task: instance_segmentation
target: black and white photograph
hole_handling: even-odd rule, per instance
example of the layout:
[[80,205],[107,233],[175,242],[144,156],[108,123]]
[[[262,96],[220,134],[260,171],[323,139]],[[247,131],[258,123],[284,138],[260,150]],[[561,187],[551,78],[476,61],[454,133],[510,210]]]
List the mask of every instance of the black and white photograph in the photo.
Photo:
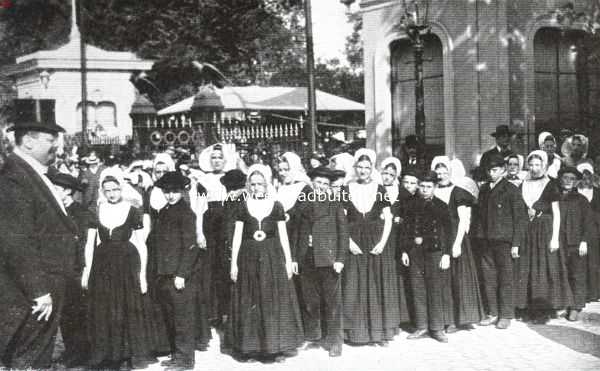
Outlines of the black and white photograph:
[[263,370],[267,371],[522,370],[600,370],[600,0],[0,0],[0,370],[109,371]]

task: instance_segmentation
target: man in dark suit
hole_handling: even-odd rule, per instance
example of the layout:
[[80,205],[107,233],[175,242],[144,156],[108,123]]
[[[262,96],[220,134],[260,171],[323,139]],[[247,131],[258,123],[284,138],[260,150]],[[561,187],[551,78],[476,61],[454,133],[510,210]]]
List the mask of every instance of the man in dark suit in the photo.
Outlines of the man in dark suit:
[[479,237],[483,239],[485,245],[480,247],[481,263],[481,268],[483,275],[483,282],[489,310],[488,317],[481,321],[480,325],[490,325],[496,322],[496,327],[502,329],[508,328],[511,320],[514,316],[513,293],[513,259],[519,258],[519,249],[524,241],[528,217],[526,206],[517,187],[504,178],[506,167],[504,158],[499,153],[489,157],[487,172],[491,181],[482,186],[479,195],[479,210],[478,221],[480,225],[478,229]]
[[54,100],[16,100],[16,117],[13,125],[9,130],[14,130],[16,146],[0,174],[0,280],[2,322],[0,326],[0,352],[4,366],[19,369],[49,367],[61,311],[67,277],[73,273],[78,243],[77,228],[67,214],[58,195],[46,174],[48,167],[54,162],[57,145],[58,133],[65,130],[54,122]]
[[[341,203],[334,199],[335,195],[329,191],[330,183],[339,176],[333,170],[326,167],[319,167],[311,170],[308,174],[313,184],[313,192],[307,195],[307,203],[302,212],[299,223],[297,261],[300,271],[300,278],[303,301],[302,308],[306,339],[312,341],[322,340],[324,346],[328,348],[330,357],[336,357],[341,355],[343,341],[342,322],[341,272],[344,265],[344,257],[348,249],[349,237],[346,217]],[[321,325],[323,311],[325,326]],[[326,329],[326,334],[322,334],[323,328]]]
[[495,132],[490,134],[496,141],[496,146],[488,151],[484,152],[480,160],[480,166],[484,169],[489,169],[489,160],[493,157],[491,156],[500,155],[503,159],[514,153],[513,152],[510,147],[510,140],[514,133],[507,125],[498,125]]

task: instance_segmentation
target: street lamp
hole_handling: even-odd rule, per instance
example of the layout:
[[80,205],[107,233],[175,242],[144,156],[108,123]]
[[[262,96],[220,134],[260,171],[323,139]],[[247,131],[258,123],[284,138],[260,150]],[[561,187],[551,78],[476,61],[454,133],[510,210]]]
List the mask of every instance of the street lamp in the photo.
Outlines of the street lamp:
[[400,19],[399,28],[405,31],[413,46],[415,73],[415,133],[418,139],[418,150],[417,155],[420,164],[424,164],[425,160],[426,138],[426,129],[424,99],[423,70],[424,41],[421,34],[430,32],[430,26],[428,22],[429,10],[429,0],[403,0],[404,13]]

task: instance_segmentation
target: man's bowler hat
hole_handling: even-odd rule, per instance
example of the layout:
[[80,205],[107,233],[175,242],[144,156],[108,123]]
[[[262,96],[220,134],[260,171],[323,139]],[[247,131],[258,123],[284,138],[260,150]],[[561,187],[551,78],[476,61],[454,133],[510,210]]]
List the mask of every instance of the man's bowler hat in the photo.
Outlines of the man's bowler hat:
[[490,134],[493,137],[501,136],[505,135],[510,136],[514,134],[514,132],[510,130],[509,126],[507,125],[499,125],[496,127],[496,131]]
[[13,131],[19,129],[52,133],[65,132],[65,129],[57,124],[55,120],[55,100],[51,99],[42,99],[38,100],[34,99],[15,99],[14,104],[14,125],[8,128],[7,131]]

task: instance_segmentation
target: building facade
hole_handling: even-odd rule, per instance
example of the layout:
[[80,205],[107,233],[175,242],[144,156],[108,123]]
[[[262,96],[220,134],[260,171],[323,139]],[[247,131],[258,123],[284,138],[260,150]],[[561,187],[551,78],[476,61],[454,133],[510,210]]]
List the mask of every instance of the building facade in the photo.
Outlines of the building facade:
[[[424,84],[425,95],[426,137],[429,151],[460,158],[468,167],[476,165],[481,154],[495,144],[491,134],[497,125],[507,124],[518,133],[513,146],[515,150],[525,153],[537,146],[537,134],[545,130],[557,134],[563,127],[589,135],[592,149],[600,138],[600,70],[598,37],[584,31],[584,23],[574,22],[568,26],[556,22],[551,11],[565,5],[566,1],[530,0],[472,0],[430,0],[428,21],[431,27],[429,33],[423,35],[425,43]],[[360,5],[363,22],[365,89],[365,106],[368,147],[376,150],[380,159],[399,152],[406,135],[414,134],[415,91],[413,48],[407,36],[398,25],[404,10],[402,0],[361,0]],[[593,14],[595,1],[577,1],[574,10]]]

